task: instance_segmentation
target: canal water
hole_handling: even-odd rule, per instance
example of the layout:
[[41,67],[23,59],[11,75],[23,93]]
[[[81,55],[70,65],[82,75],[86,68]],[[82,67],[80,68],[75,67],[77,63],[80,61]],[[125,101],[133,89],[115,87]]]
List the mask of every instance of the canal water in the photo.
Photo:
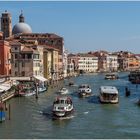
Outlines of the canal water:
[[[7,110],[7,114],[6,121],[0,124],[0,139],[27,139],[25,138],[33,139],[69,139],[96,139],[100,138],[113,139],[117,138],[120,139],[128,138],[131,139],[136,138],[140,138],[140,107],[136,105],[136,101],[140,98],[140,84],[136,89],[136,85],[133,85],[129,82],[127,77],[128,73],[120,73],[119,76],[120,78],[117,80],[104,80],[104,74],[89,74],[71,78],[74,82],[77,85],[84,83],[90,84],[93,92],[93,96],[86,98],[82,99],[78,97],[75,91],[77,90],[77,86],[69,87],[67,86],[69,90],[69,96],[71,96],[74,104],[75,111],[71,119],[59,120],[52,120],[50,110],[54,99],[57,95],[57,89],[51,88],[45,93],[39,94],[39,99],[36,101],[35,96],[29,97],[18,97],[14,98],[7,102],[7,107],[9,103],[11,106],[11,117],[9,121],[8,112]],[[116,86],[119,90],[119,104],[100,104],[98,96],[99,94],[99,87],[102,85],[109,85]],[[130,97],[125,97],[125,87],[128,86],[131,91]],[[66,80],[60,84],[68,85],[68,80]]]

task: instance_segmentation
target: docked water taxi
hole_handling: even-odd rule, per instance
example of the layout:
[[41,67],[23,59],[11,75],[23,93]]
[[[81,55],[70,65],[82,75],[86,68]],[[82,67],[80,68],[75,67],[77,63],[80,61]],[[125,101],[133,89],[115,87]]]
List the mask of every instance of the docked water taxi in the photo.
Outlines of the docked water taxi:
[[53,113],[53,117],[58,118],[62,117],[66,117],[70,116],[73,112],[74,110],[72,100],[71,98],[66,96],[61,96],[63,97],[57,97],[53,103],[53,111],[52,109]]
[[105,75],[105,79],[108,80],[113,80],[118,79],[118,75],[114,73],[109,73]]
[[140,84],[140,71],[131,71],[129,75],[128,76],[129,81],[133,84]]
[[91,96],[92,91],[88,84],[81,84],[78,89],[79,98],[80,97],[86,97]]
[[99,98],[101,103],[118,103],[119,102],[118,91],[116,87],[112,86],[101,86],[100,89],[100,93]]

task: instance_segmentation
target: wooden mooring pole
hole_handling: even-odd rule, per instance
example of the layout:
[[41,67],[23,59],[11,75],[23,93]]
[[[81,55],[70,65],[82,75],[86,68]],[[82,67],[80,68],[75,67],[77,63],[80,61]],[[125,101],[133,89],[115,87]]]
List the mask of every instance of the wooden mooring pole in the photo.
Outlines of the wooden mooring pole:
[[36,93],[35,96],[36,94],[36,99],[38,99],[38,84],[35,82]]
[[9,110],[8,108],[9,112],[9,120],[11,120],[11,107],[9,103]]
[[5,104],[5,109],[7,112],[7,109],[6,100],[4,104]]

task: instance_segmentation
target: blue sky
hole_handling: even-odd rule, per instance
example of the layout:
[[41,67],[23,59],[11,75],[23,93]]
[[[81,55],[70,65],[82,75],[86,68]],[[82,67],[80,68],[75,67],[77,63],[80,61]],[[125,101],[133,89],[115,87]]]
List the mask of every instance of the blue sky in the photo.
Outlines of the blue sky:
[[10,2],[10,1],[4,2],[0,1],[0,14],[6,10],[8,10],[12,15],[12,26],[18,22],[18,17],[22,9],[25,17],[25,21],[32,27],[33,32],[54,33],[58,34],[64,38],[65,47],[71,52],[84,52],[102,50],[106,50],[112,52],[116,51],[125,50],[130,51],[134,53],[140,53],[140,1],[136,1],[134,2],[130,1],[126,2],[120,1],[108,1],[110,2],[102,1],[92,1],[88,2],[84,1],[69,1],[71,2],[63,1],[50,2],[48,1],[26,1],[22,2],[14,1]]

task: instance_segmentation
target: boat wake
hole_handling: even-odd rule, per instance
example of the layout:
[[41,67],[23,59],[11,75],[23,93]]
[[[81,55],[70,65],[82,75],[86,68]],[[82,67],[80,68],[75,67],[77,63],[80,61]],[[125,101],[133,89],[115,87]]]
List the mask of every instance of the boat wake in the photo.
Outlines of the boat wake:
[[88,114],[90,112],[88,111],[87,111],[82,114]]
[[70,115],[72,116],[62,117],[53,117],[54,120],[62,120],[71,119],[75,117],[74,115]]

